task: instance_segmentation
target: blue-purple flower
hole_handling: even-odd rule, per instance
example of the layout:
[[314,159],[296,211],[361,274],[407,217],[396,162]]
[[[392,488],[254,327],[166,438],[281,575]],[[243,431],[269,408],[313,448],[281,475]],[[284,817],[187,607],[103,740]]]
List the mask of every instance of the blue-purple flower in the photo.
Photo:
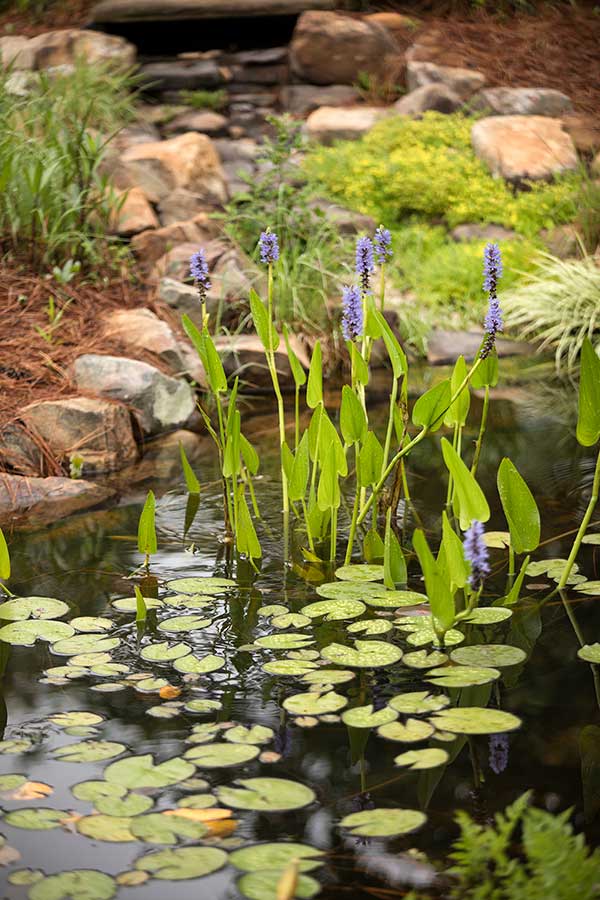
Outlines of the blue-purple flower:
[[374,248],[378,263],[382,265],[386,262],[388,258],[392,256],[391,241],[391,234],[389,230],[380,225],[375,231],[374,242]]
[[357,240],[356,247],[356,272],[359,277],[363,294],[370,293],[370,277],[374,270],[374,252],[373,243],[369,237],[362,237]]
[[484,277],[483,288],[488,292],[489,298],[488,311],[484,322],[485,336],[480,353],[481,358],[485,359],[494,348],[497,334],[503,330],[503,316],[497,295],[498,280],[502,277],[503,270],[501,254],[498,245],[493,243],[487,243],[484,252]]
[[486,544],[484,540],[484,527],[482,523],[474,519],[471,526],[465,533],[463,544],[463,550],[465,559],[470,563],[471,569],[469,580],[470,586],[475,590],[479,589],[484,579],[490,573],[489,556],[489,552]]
[[277,234],[270,231],[263,231],[260,236],[259,243],[261,262],[271,265],[279,260],[279,247]]
[[489,753],[488,760],[490,768],[496,775],[501,774],[507,767],[509,759],[509,738],[507,733],[499,733],[490,735],[489,740]]
[[194,281],[198,290],[201,301],[205,302],[206,296],[211,287],[211,283],[209,277],[209,270],[205,255],[204,250],[200,249],[190,257],[190,274]]
[[342,300],[343,309],[342,326],[342,330],[345,340],[354,340],[362,335],[363,331],[363,308],[360,290],[355,286],[343,287]]

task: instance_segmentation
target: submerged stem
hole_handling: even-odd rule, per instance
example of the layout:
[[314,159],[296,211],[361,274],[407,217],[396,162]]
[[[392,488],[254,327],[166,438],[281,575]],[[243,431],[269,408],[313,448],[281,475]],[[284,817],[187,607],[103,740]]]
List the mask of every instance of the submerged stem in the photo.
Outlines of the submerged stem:
[[487,421],[489,406],[490,390],[489,385],[485,385],[485,390],[480,427],[476,443],[474,456],[471,468],[471,474],[475,476],[479,461],[483,439],[485,433]]
[[596,462],[591,496],[584,516],[576,536],[560,580],[557,586],[557,590],[560,591],[565,587],[590,521],[597,502],[600,489],[600,451],[599,451]]

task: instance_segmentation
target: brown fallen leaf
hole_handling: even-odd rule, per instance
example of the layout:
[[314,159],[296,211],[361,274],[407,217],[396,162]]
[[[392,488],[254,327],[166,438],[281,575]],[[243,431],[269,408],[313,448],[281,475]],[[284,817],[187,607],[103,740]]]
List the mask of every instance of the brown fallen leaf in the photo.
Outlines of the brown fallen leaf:
[[66,830],[74,834],[77,833],[75,825],[78,820],[82,818],[82,815],[74,812],[71,815],[60,820],[61,826]]
[[298,877],[299,865],[297,859],[292,859],[282,874],[276,886],[276,900],[292,900],[295,896],[298,885]]
[[233,812],[229,809],[213,807],[213,808],[198,809],[188,808],[179,808],[164,811],[163,815],[177,816],[183,818],[189,819],[194,821],[207,823],[213,821],[231,818]]
[[159,690],[159,695],[161,699],[170,700],[174,699],[180,696],[182,692],[181,689],[171,685],[166,685]]
[[318,719],[312,716],[298,716],[295,720],[295,724],[301,727],[306,728],[310,728],[315,727],[318,723]]
[[148,873],[143,871],[126,871],[119,874],[115,877],[115,881],[121,886],[134,887],[144,884],[150,877]]
[[205,823],[211,837],[223,838],[227,837],[237,829],[238,825],[238,821],[233,819],[225,819],[221,820],[215,820]]
[[43,799],[53,793],[53,787],[44,783],[28,781],[10,794],[10,799],[24,801]]
[[259,757],[259,762],[266,764],[271,764],[279,762],[283,756],[281,754],[274,751],[263,751]]
[[5,843],[0,849],[0,866],[8,866],[18,861],[21,857],[20,852],[15,848]]

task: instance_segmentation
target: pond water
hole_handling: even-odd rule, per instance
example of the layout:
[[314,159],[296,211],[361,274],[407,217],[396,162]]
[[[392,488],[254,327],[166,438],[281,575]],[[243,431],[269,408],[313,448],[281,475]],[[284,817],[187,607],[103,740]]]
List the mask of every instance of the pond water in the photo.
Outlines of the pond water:
[[[184,536],[187,498],[182,477],[176,484],[156,483],[159,548],[143,593],[163,599],[181,591],[166,584],[180,578],[224,577],[236,586],[201,596],[197,609],[163,605],[138,635],[133,614],[118,611],[110,602],[134,594],[130,575],[140,563],[134,535],[146,488],[114,508],[77,516],[39,532],[18,533],[11,541],[14,575],[9,585],[17,595],[59,598],[71,607],[62,621],[82,616],[110,618],[119,646],[110,650],[109,669],[82,667],[80,677],[44,682],[46,671],[69,661],[40,640],[30,648],[4,645],[4,740],[26,740],[26,752],[0,754],[0,775],[17,773],[52,787],[52,794],[31,800],[15,799],[9,789],[0,798],[3,811],[44,808],[67,811],[48,822],[53,828],[15,827],[41,823],[9,816],[0,829],[20,857],[2,870],[1,897],[59,898],[64,895],[12,884],[6,879],[17,869],[41,869],[46,875],[76,869],[95,869],[113,876],[145,868],[135,860],[176,847],[160,840],[180,841],[178,847],[207,846],[228,851],[257,842],[299,842],[325,851],[321,866],[308,873],[319,882],[322,898],[402,896],[402,889],[427,883],[432,873],[424,857],[442,862],[457,831],[453,816],[462,808],[483,823],[529,788],[537,804],[552,811],[574,806],[574,822],[596,844],[600,751],[599,710],[592,667],[578,659],[574,622],[588,644],[596,641],[600,624],[599,598],[569,593],[570,617],[559,597],[540,608],[538,602],[552,584],[544,573],[528,580],[524,598],[511,619],[494,626],[467,626],[465,644],[511,644],[524,650],[528,661],[503,669],[499,682],[463,689],[461,705],[498,707],[521,718],[522,727],[500,737],[444,735],[449,741],[404,743],[379,737],[375,729],[349,729],[335,713],[316,724],[283,709],[284,700],[308,689],[302,678],[268,674],[262,665],[289,656],[289,649],[274,651],[251,645],[264,635],[299,633],[316,642],[307,649],[320,650],[333,642],[349,644],[351,619],[276,629],[260,607],[278,603],[295,612],[320,599],[315,587],[335,577],[310,566],[283,571],[272,433],[245,413],[265,474],[256,487],[265,525],[260,532],[264,556],[261,574],[230,567],[222,540],[221,496],[215,457],[210,447],[196,470],[203,486],[200,508]],[[578,446],[551,395],[523,403],[506,399],[493,403],[479,477],[493,508],[489,530],[505,529],[493,483],[501,456],[509,456],[528,482],[541,507],[544,543],[535,558],[564,556],[570,543],[559,536],[576,528],[588,498],[593,462]],[[176,774],[107,770],[118,760],[151,753],[156,764],[214,744],[188,742],[195,727],[214,722],[266,727],[256,758],[224,768],[232,748],[252,746],[242,732],[240,744],[226,739],[228,728],[193,739],[213,738],[219,745],[194,769],[188,760]],[[354,706],[374,702],[377,710],[396,695],[427,689],[458,702],[459,692],[425,684],[426,670],[398,663],[377,669],[352,668],[353,678],[332,688]],[[118,898],[235,898],[243,871],[219,858],[218,870],[199,879],[168,881],[152,877],[139,887],[118,886]],[[437,527],[447,488],[435,435],[411,457],[410,480],[416,511],[406,511],[410,534],[417,514],[427,527]],[[155,820],[140,830],[134,819],[190,803],[212,807],[205,794],[219,791],[237,826],[215,819],[199,842],[192,832],[162,836]],[[358,837],[338,824],[345,815],[375,807],[424,810],[428,819],[418,830],[398,837]],[[285,811],[246,809],[224,788],[255,777],[285,779],[312,789]],[[208,674],[182,675],[172,662],[158,663],[140,658],[140,652],[168,639],[186,642],[198,658],[210,653],[223,660],[222,667]],[[73,785],[99,781],[122,784],[144,798],[115,818],[121,798],[115,793],[92,802],[72,795]],[[396,766],[393,758],[406,751],[428,746],[445,747],[451,758],[445,766],[416,772]],[[211,620],[196,630],[175,634],[157,628],[165,619],[184,614]],[[486,602],[502,594],[506,576],[502,552],[493,551],[494,574],[486,586]],[[183,689],[177,697],[159,697],[157,686],[127,679],[141,672]],[[65,711],[86,711],[102,718],[66,731],[69,722],[49,718]],[[598,578],[598,547],[587,546],[579,567],[590,579]],[[90,741],[78,762],[56,758],[59,748]],[[86,762],[100,741],[121,743],[116,755]],[[86,900],[111,896],[116,885],[95,884],[88,875]],[[240,885],[251,897],[274,897],[254,875]],[[395,623],[394,610],[369,606],[364,619]],[[84,652],[101,652],[107,634],[92,634],[83,641]],[[193,713],[181,705],[200,700],[218,701],[220,709]],[[365,639],[388,641],[410,653],[401,631]],[[160,820],[198,827],[194,819],[164,815]],[[587,726],[586,757],[582,770],[581,735]],[[421,592],[423,584],[413,575],[408,587]],[[89,824],[96,801],[103,815]],[[313,672],[313,659],[295,660]],[[158,706],[172,718],[156,718]],[[190,775],[209,784],[187,783]],[[306,881],[306,897],[317,887]],[[129,668],[111,672],[114,662]]]

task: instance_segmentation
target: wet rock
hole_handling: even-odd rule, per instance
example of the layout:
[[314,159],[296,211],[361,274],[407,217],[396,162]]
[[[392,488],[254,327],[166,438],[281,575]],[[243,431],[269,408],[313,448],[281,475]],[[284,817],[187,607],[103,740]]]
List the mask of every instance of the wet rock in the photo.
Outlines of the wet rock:
[[440,84],[444,86],[464,100],[482,88],[486,81],[486,77],[483,73],[473,69],[438,65],[433,63],[414,60],[409,60],[407,64],[407,83],[408,91],[412,92],[427,85]]
[[546,244],[550,253],[554,256],[560,259],[566,259],[582,255],[581,243],[576,228],[571,225],[567,224],[550,229],[545,229],[540,232],[540,236]]
[[496,116],[482,119],[475,123],[472,129],[472,143],[476,155],[486,163],[494,175],[501,176],[510,181],[533,180],[545,179],[565,171],[575,169],[578,163],[577,154],[571,138],[564,129],[559,119],[543,116]]
[[309,138],[324,144],[330,144],[337,140],[353,140],[358,139],[372,128],[379,121],[388,115],[386,110],[380,107],[359,106],[355,107],[322,107],[311,113],[306,121],[306,131]]
[[180,373],[185,369],[178,339],[170,326],[149,309],[139,308],[112,311],[104,318],[104,334],[107,338],[119,341],[128,352],[146,351],[154,354],[164,361],[174,373]]
[[477,110],[488,110],[495,115],[514,115],[559,117],[572,110],[572,103],[568,96],[557,90],[541,88],[514,88],[499,87],[482,90],[471,99],[470,108]]
[[[427,356],[428,362],[433,365],[453,364],[461,354],[468,362],[475,359],[484,336],[483,331],[456,331],[434,330],[428,339]],[[499,357],[522,356],[528,356],[535,352],[531,344],[523,342],[504,339],[498,339],[495,344]]]
[[486,225],[478,223],[466,223],[455,227],[450,233],[451,238],[458,242],[465,242],[475,240],[482,240],[496,242],[519,239],[519,235],[516,232],[497,225]]
[[[215,338],[215,345],[220,355],[227,377],[233,379],[238,375],[245,391],[261,393],[272,391],[272,383],[265,359],[264,349],[257,335],[240,334],[231,336],[223,336]],[[294,390],[294,384],[284,340],[282,340],[275,356],[282,391]],[[294,336],[290,336],[290,344],[304,368],[308,370],[309,360],[303,345]]]
[[24,475],[35,476],[45,474],[45,458],[39,445],[20,423],[11,423],[0,431],[0,469],[9,471]]
[[391,58],[399,56],[399,48],[389,31],[379,24],[329,12],[314,11],[301,15],[296,26],[290,47],[290,60],[292,71],[302,80],[317,84],[354,84],[362,71],[378,76],[385,76]]
[[139,75],[142,81],[152,93],[162,93],[168,91],[193,90],[215,88],[222,86],[227,79],[215,60],[179,60],[149,63],[141,67]]
[[41,437],[56,459],[65,464],[75,454],[83,457],[84,474],[114,471],[120,469],[124,464],[137,458],[137,449],[132,429],[130,414],[124,406],[104,400],[86,397],[72,397],[53,401],[41,401],[25,407],[19,415],[30,431],[34,431]]
[[393,109],[397,114],[417,117],[427,111],[435,111],[448,114],[460,109],[463,104],[461,97],[446,85],[432,83],[415,89],[394,103]]
[[269,47],[261,49],[240,51],[238,52],[226,53],[221,56],[221,62],[226,65],[259,66],[272,65],[278,63],[285,62],[288,57],[288,46],[281,46],[279,47]]
[[91,30],[63,29],[44,33],[30,39],[26,52],[33,55],[33,68],[38,70],[65,66],[72,67],[80,57],[89,65],[99,64],[108,65],[120,71],[125,71],[131,68],[135,62],[137,53],[135,46],[121,37]]
[[176,116],[165,125],[163,131],[168,135],[189,132],[197,132],[207,134],[211,136],[221,136],[227,134],[228,120],[224,115],[208,110],[191,110]]
[[281,101],[284,107],[293,115],[303,116],[323,106],[330,106],[337,107],[356,104],[361,98],[359,91],[351,85],[337,84],[318,87],[313,85],[297,84],[283,86],[281,93]]
[[116,494],[114,488],[94,483],[80,479],[76,480],[64,477],[32,478],[7,474],[0,474],[0,524],[18,523],[23,517],[27,515],[27,525],[36,525],[52,523],[76,512],[99,505]]
[[215,238],[216,232],[216,225],[203,212],[188,221],[178,221],[152,231],[147,231],[134,237],[131,242],[131,246],[136,255],[140,260],[144,268],[148,269],[169,251],[183,244],[194,244],[197,249]]
[[136,413],[142,429],[147,435],[182,427],[194,420],[195,406],[193,391],[187,383],[168,376],[149,364],[128,358],[85,354],[76,360],[74,366],[74,378],[77,388],[127,403]]
[[138,485],[148,480],[155,481],[160,480],[181,482],[182,476],[180,450],[181,443],[188,460],[192,466],[198,465],[207,454],[212,453],[214,446],[210,437],[183,429],[153,438],[144,443],[142,460],[122,470],[114,480],[115,484],[130,493],[132,484]]
[[130,147],[121,157],[133,184],[141,187],[153,203],[164,199],[177,188],[183,188],[201,196],[210,204],[224,203],[227,199],[227,185],[218,155],[212,142],[208,136],[193,131],[164,141],[151,142]]
[[331,223],[341,235],[354,235],[362,233],[372,234],[377,226],[375,220],[369,216],[317,197],[308,204],[317,212],[321,214],[325,220]]
[[124,200],[112,224],[112,231],[123,237],[131,237],[149,229],[157,229],[160,225],[159,220],[143,190],[137,186],[126,192]]
[[286,65],[266,65],[262,66],[233,66],[231,69],[232,80],[235,82],[250,85],[279,85],[287,81],[289,73]]
[[103,0],[92,9],[91,18],[93,23],[108,23],[145,21],[210,19],[236,17],[290,16],[297,15],[306,10],[333,8],[333,0],[228,0],[224,2],[220,0]]

